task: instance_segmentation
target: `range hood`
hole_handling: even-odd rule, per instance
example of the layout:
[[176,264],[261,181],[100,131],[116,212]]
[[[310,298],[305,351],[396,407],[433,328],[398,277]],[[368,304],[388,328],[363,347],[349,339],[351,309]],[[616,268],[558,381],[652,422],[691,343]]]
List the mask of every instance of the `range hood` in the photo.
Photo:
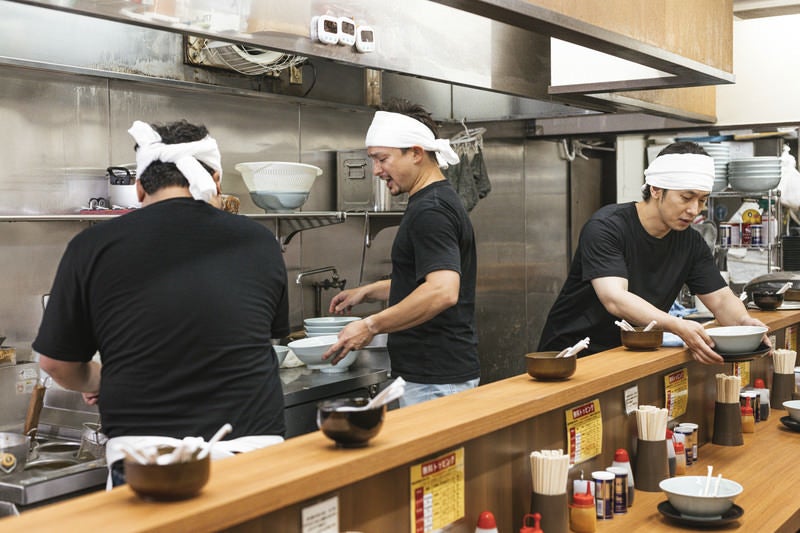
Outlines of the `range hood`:
[[[638,111],[635,101],[611,97],[614,91],[635,88],[683,86],[731,82],[729,74],[536,6],[524,0],[404,0],[342,0],[334,3],[319,1],[302,2],[233,0],[225,3],[202,0],[135,2],[124,0],[22,0],[17,3],[93,17],[132,26],[320,60],[362,72],[402,75],[410,79],[405,86],[428,82],[447,85],[453,93],[462,89],[474,103],[476,93],[505,98],[504,116],[480,117],[487,119],[560,117]],[[648,81],[559,88],[551,87],[551,37],[560,38],[667,72],[667,76]],[[325,44],[310,38],[311,17],[319,16],[344,17],[374,30],[377,45],[372,52],[360,53],[356,47]]]

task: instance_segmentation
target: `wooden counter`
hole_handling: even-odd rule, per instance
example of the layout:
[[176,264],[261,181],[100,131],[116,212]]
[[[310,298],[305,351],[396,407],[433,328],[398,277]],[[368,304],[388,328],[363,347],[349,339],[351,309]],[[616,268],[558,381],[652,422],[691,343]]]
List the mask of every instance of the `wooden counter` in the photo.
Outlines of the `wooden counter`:
[[[756,433],[744,434],[744,446],[721,446],[707,443],[698,450],[699,461],[687,468],[687,475],[707,475],[707,465],[714,466],[713,475],[720,474],[741,484],[744,490],[734,502],[745,511],[741,518],[721,529],[738,529],[749,532],[796,532],[800,527],[800,504],[797,497],[797,485],[800,478],[800,462],[797,457],[800,446],[800,433],[789,430],[779,420],[786,412],[782,410],[773,410],[768,420],[756,424]],[[625,515],[615,515],[614,519],[598,522],[598,533],[645,531],[649,533],[691,528],[677,524],[664,516],[657,510],[657,505],[666,499],[664,492],[646,492],[637,490],[633,505]]]
[[[192,531],[300,531],[300,509],[320,499],[338,495],[341,530],[410,532],[409,465],[459,446],[465,447],[466,515],[451,531],[473,531],[478,514],[487,509],[494,511],[501,531],[518,531],[523,514],[528,511],[530,491],[529,451],[540,449],[566,448],[563,409],[597,397],[601,400],[603,419],[603,455],[579,466],[587,472],[609,465],[616,447],[629,447],[636,431],[624,411],[622,389],[637,383],[640,404],[663,405],[663,373],[686,367],[690,375],[690,402],[686,420],[699,421],[702,442],[707,440],[713,414],[714,373],[729,372],[730,365],[708,366],[697,364],[684,348],[664,348],[650,352],[632,352],[621,348],[579,359],[576,373],[568,382],[540,383],[523,374],[452,396],[389,412],[381,433],[364,449],[338,450],[319,431],[291,439],[282,444],[213,463],[210,482],[196,499],[166,504],[141,501],[126,487],[82,497],[0,520],[0,531],[46,530],[57,524],[60,529],[91,531]],[[775,331],[800,322],[800,311],[752,312]],[[791,519],[795,510],[776,506],[777,521]],[[767,377],[767,357],[753,372],[754,377]],[[786,454],[773,459],[789,462]],[[635,505],[645,508],[641,499]],[[756,515],[757,507],[748,510]]]

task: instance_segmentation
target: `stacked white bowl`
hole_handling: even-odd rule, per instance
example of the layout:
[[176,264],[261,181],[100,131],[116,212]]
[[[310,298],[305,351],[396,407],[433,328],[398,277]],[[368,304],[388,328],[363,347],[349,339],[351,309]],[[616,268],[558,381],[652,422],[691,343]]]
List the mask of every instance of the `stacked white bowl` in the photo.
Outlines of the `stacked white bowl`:
[[321,317],[309,318],[304,320],[304,325],[307,337],[323,336],[328,335],[337,335],[348,323],[362,319],[361,317],[345,316],[331,316],[329,317]]
[[781,171],[780,158],[769,156],[762,156],[730,160],[728,167],[728,180],[733,189],[744,192],[763,192],[771,190],[779,184],[781,177]]
[[700,143],[700,145],[714,161],[715,177],[712,188],[712,192],[718,192],[723,191],[727,188],[729,183],[728,176],[728,169],[730,157],[730,149],[729,145],[721,143]]

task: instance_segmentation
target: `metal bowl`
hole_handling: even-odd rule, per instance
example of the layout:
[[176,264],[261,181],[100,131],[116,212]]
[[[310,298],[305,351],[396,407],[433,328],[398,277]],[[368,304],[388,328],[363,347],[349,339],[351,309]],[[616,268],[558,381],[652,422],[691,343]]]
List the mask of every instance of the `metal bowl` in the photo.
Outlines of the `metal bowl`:
[[645,332],[643,327],[635,327],[635,331],[629,331],[621,329],[621,339],[622,345],[631,350],[654,350],[659,348],[663,342],[663,329],[655,328]]
[[577,361],[575,356],[558,358],[555,357],[561,352],[551,351],[553,352],[534,352],[526,354],[526,361],[527,373],[532,377],[538,380],[544,381],[563,380],[567,379],[573,375],[576,369]]

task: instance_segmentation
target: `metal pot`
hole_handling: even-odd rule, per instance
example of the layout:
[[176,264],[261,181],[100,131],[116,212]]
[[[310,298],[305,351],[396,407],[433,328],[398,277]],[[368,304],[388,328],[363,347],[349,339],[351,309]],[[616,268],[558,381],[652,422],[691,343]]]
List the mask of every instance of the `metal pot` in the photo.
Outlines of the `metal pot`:
[[25,435],[14,433],[0,432],[0,477],[22,471],[27,461],[30,449],[30,438]]

